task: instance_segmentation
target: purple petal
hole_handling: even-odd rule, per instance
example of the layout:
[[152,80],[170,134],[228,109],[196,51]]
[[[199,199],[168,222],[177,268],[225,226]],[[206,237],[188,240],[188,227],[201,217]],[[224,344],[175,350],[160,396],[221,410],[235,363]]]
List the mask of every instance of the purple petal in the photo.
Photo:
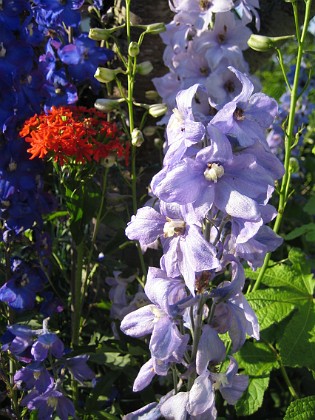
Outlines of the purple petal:
[[206,373],[196,378],[192,387],[189,393],[189,399],[188,403],[187,408],[188,413],[194,416],[198,416],[211,408],[214,402],[214,394],[211,381],[209,380],[208,373]]
[[154,322],[155,318],[154,311],[158,310],[157,306],[153,305],[147,305],[136,310],[126,315],[122,321],[120,327],[123,332],[127,335],[135,337],[141,337],[148,334],[152,332],[154,326]]
[[225,345],[219,337],[217,332],[212,328],[208,325],[204,325],[198,346],[196,358],[196,369],[198,374],[201,375],[205,372],[210,361],[216,364],[223,361],[225,357]]

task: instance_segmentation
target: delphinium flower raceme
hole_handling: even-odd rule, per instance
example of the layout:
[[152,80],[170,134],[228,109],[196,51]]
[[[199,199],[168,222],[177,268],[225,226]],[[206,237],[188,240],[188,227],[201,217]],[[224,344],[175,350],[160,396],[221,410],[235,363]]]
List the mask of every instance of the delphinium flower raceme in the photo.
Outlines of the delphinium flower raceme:
[[[166,376],[171,370],[178,373],[173,389],[157,403],[153,403],[126,416],[127,420],[144,413],[151,419],[162,417],[167,419],[178,418],[215,419],[217,415],[215,404],[215,393],[219,391],[228,404],[235,404],[247,387],[248,377],[237,374],[238,366],[233,354],[243,346],[247,336],[259,339],[259,328],[256,316],[243,294],[245,279],[243,264],[247,263],[255,269],[262,264],[265,254],[276,249],[283,240],[265,225],[276,216],[276,211],[268,202],[274,189],[274,182],[283,175],[283,166],[270,150],[265,135],[277,112],[277,102],[262,93],[253,94],[254,86],[246,75],[229,66],[241,87],[240,93],[221,107],[215,109],[205,87],[198,84],[180,92],[176,98],[176,106],[167,124],[164,168],[152,179],[151,188],[156,200],[154,207],[147,206],[140,209],[127,226],[126,234],[130,239],[139,241],[143,250],[160,241],[163,252],[159,268],[149,268],[145,292],[151,303],[126,315],[120,324],[123,332],[134,337],[141,337],[151,334],[149,345],[151,357],[141,368],[134,384],[134,391],[140,391],[150,383],[155,375]],[[229,339],[223,337],[228,332]]]
[[257,79],[249,75],[249,67],[243,56],[243,51],[248,48],[247,42],[252,32],[246,25],[252,21],[254,16],[257,30],[260,24],[258,12],[259,4],[258,0],[233,2],[232,0],[205,1],[189,0],[175,0],[169,2],[171,10],[175,13],[173,20],[166,27],[166,32],[161,34],[162,39],[166,46],[163,57],[165,65],[169,68],[169,72],[162,77],[154,78],[153,82],[163,102],[167,104],[169,111],[160,123],[166,123],[175,104],[176,95],[180,90],[188,88],[196,83],[204,85],[211,99],[211,104],[217,107],[222,106],[240,93],[242,86],[236,75],[228,70],[228,66],[232,66],[247,75],[259,89],[259,83]]

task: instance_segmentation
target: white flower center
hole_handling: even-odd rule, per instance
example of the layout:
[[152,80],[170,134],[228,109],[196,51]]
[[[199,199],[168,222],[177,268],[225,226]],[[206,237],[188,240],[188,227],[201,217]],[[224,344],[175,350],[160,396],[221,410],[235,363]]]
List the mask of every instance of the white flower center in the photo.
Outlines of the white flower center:
[[163,230],[165,239],[166,238],[172,237],[175,235],[183,234],[185,230],[185,222],[182,220],[174,220],[167,218],[167,222],[165,224]]
[[0,45],[0,58],[5,56],[6,54],[6,49],[3,44],[3,42],[1,42]]
[[224,168],[220,164],[214,163],[208,163],[207,166],[206,171],[205,169],[204,174],[205,178],[209,181],[214,181],[212,182],[217,183],[217,180],[223,176],[224,174]]

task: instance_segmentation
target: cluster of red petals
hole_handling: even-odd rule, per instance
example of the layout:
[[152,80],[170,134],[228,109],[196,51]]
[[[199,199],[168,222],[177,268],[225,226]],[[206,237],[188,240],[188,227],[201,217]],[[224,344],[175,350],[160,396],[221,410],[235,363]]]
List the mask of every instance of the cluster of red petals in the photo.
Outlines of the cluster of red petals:
[[93,108],[77,107],[52,107],[51,111],[47,114],[35,115],[25,122],[20,134],[32,146],[27,150],[31,155],[30,160],[36,157],[43,158],[47,155],[53,157],[55,161],[62,165],[72,162],[79,163],[84,163],[92,161],[98,162],[109,157],[114,155],[118,159],[124,158],[127,166],[129,155],[129,144],[122,141],[123,135],[115,123],[109,122],[104,119],[105,115]]

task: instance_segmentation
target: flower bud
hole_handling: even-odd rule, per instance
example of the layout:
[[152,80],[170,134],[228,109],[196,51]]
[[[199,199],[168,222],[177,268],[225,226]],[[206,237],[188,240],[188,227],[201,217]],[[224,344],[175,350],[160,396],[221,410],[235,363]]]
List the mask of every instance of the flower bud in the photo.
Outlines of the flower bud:
[[166,27],[164,23],[160,22],[161,23],[155,23],[147,25],[146,32],[152,34],[158,34],[165,31],[166,29]]
[[102,28],[91,28],[89,31],[88,37],[92,39],[93,40],[100,41],[104,40],[105,42],[110,36],[112,31],[108,29]]
[[159,93],[158,95],[157,91],[153,90],[150,90],[145,92],[145,98],[149,100],[156,101],[159,97]]
[[291,174],[296,173],[299,171],[299,162],[295,157],[291,157],[289,163],[289,170]]
[[100,98],[95,101],[94,106],[98,111],[107,112],[109,112],[119,108],[121,102],[125,101],[124,100],[123,98],[117,100],[113,99]]
[[148,126],[144,127],[143,131],[144,135],[149,137],[154,135],[155,134],[157,129],[156,128],[155,126]]
[[111,69],[103,67],[98,67],[94,75],[94,76],[98,81],[102,83],[106,83],[110,82],[114,80],[117,74],[122,73],[122,72],[121,68],[115,69]]
[[153,66],[151,62],[149,61],[145,61],[143,62],[138,64],[136,68],[138,74],[143,75],[147,75],[153,70]]
[[138,128],[134,128],[131,135],[131,142],[133,146],[140,147],[144,141],[144,138],[142,133]]
[[256,51],[261,52],[265,52],[277,46],[277,43],[288,40],[294,38],[294,35],[275,37],[270,37],[261,35],[253,34],[252,34],[249,39],[247,43],[248,43],[249,47]]
[[152,117],[157,118],[164,115],[167,111],[167,107],[166,104],[162,103],[158,104],[149,105],[148,112]]
[[129,56],[134,57],[135,57],[139,54],[140,50],[139,45],[137,42],[131,42],[129,45],[128,52]]

